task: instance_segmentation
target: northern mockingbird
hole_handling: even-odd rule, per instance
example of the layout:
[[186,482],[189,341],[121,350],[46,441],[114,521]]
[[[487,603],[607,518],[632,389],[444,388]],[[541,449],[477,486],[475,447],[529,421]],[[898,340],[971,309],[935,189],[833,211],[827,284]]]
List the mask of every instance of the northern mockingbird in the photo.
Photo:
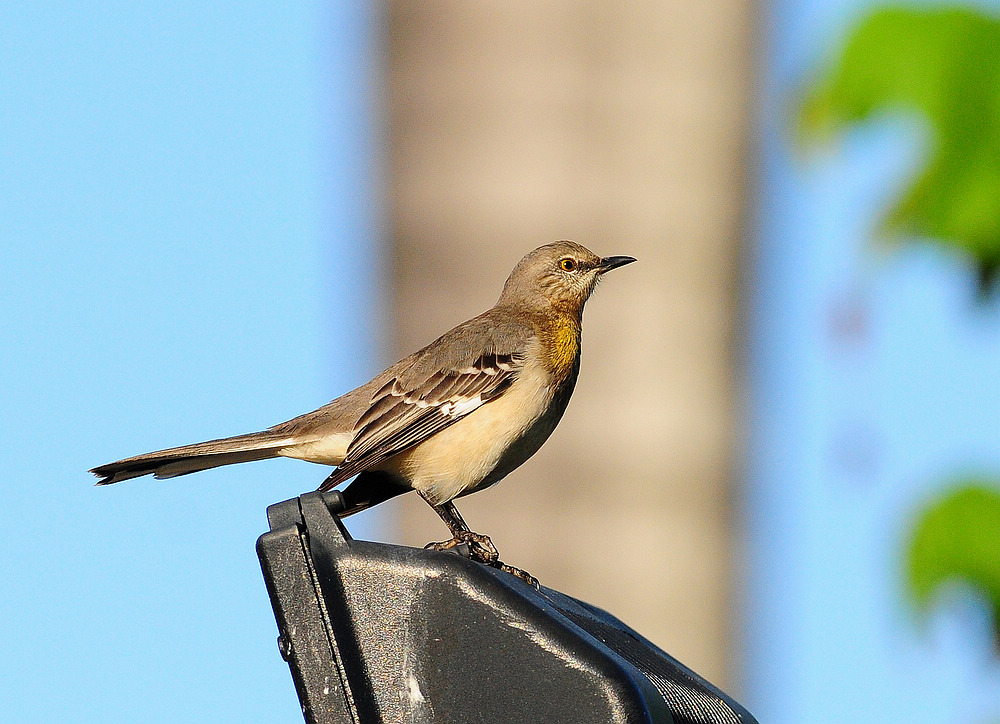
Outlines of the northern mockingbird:
[[357,475],[343,492],[347,516],[407,491],[415,489],[446,523],[454,536],[448,541],[429,545],[441,551],[466,542],[475,559],[535,582],[528,574],[502,563],[489,537],[471,531],[451,501],[495,484],[533,455],[550,435],[566,409],[579,372],[582,311],[602,274],[636,260],[627,256],[600,257],[573,241],[559,241],[531,251],[514,267],[495,306],[395,364],[368,382],[318,409],[259,432],[152,452],[91,469],[104,485],[148,474],[168,478],[228,464],[285,456],[337,467],[318,489],[325,491]]

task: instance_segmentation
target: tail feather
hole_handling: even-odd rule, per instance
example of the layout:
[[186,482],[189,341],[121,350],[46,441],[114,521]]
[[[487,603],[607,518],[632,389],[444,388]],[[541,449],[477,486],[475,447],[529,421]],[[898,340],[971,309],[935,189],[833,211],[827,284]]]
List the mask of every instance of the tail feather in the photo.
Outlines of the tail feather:
[[[354,514],[411,490],[410,486],[388,473],[380,471],[364,471],[349,485],[343,491],[345,509],[338,515],[343,518]],[[326,489],[324,484],[319,490]]]
[[128,458],[93,468],[90,472],[101,478],[96,485],[106,485],[149,474],[157,478],[168,478],[230,464],[260,460],[277,457],[280,450],[298,442],[286,433],[263,431],[152,452]]

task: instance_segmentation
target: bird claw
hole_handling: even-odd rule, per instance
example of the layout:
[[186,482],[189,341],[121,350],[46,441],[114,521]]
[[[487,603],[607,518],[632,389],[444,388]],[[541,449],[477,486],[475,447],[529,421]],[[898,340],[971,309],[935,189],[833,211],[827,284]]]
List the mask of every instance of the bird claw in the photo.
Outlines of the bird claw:
[[537,590],[540,586],[538,579],[533,576],[529,573],[523,570],[506,564],[498,560],[493,566],[520,579]]
[[426,545],[425,549],[440,551],[450,550],[456,546],[465,543],[470,546],[470,557],[484,564],[493,566],[499,562],[499,555],[496,548],[488,536],[469,531],[462,531],[455,534],[452,539],[442,542],[433,542]]
[[479,562],[507,573],[513,575],[534,588],[539,589],[539,581],[526,571],[506,564],[499,560],[499,554],[495,546],[488,536],[469,531],[464,531],[455,534],[453,538],[447,541],[428,543],[424,549],[443,551],[449,550],[461,544],[468,544],[470,548],[470,557]]

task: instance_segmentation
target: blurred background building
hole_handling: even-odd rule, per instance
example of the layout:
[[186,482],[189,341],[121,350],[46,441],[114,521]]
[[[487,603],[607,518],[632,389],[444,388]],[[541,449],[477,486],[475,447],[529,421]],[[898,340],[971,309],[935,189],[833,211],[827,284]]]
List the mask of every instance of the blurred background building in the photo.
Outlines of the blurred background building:
[[[640,261],[608,278],[587,307],[581,380],[564,420],[542,451],[500,485],[458,503],[473,528],[490,533],[505,558],[556,588],[604,607],[744,702],[763,724],[917,721],[978,724],[1000,721],[1000,381],[1000,3],[821,1],[643,3],[263,2],[237,7],[180,1],[158,9],[107,0],[74,10],[47,3],[5,7],[0,77],[0,252],[3,269],[3,446],[5,554],[0,561],[10,671],[0,679],[0,717],[5,721],[298,721],[299,714],[252,549],[268,504],[316,487],[324,471],[293,461],[265,461],[160,483],[146,480],[94,490],[83,470],[126,454],[261,428],[317,406],[494,302],[509,269],[528,249],[562,237]],[[349,521],[355,535],[420,545],[445,533],[423,502],[401,499]]]

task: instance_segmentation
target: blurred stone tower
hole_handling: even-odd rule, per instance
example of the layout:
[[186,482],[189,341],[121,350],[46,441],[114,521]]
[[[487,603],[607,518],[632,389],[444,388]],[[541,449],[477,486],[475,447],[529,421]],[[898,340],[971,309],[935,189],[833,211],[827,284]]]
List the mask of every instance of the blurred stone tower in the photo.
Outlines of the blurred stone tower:
[[[739,613],[733,587],[737,561],[731,498],[736,479],[735,324],[741,227],[747,158],[752,16],[747,0],[616,3],[590,1],[485,3],[392,1],[386,6],[389,218],[395,246],[387,255],[395,287],[395,352],[409,352],[494,303],[509,270],[525,251],[558,238],[574,239],[602,255],[631,254],[640,262],[610,275],[587,306],[581,378],[564,420],[540,453],[497,487],[460,501],[459,508],[474,529],[491,534],[505,560],[532,571],[544,583],[602,606],[718,684],[731,684]],[[447,537],[439,520],[413,495],[393,507],[397,539],[414,545]]]

